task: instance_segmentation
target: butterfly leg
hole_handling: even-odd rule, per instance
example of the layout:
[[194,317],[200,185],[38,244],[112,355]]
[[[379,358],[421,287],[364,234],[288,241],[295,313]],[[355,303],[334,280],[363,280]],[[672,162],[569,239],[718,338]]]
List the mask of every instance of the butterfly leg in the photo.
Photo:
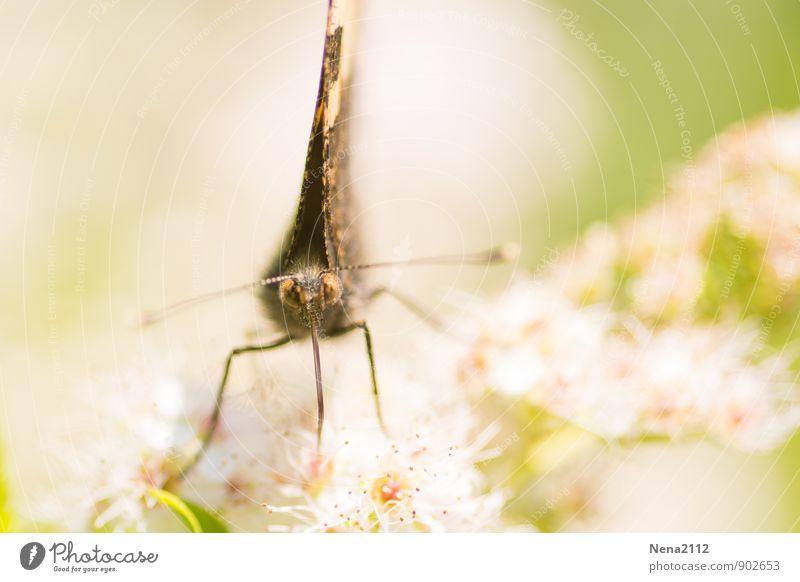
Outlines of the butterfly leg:
[[178,481],[186,477],[201,458],[210,444],[219,421],[224,394],[233,361],[236,357],[247,353],[267,351],[285,345],[291,341],[288,336],[266,344],[242,346],[236,348],[231,351],[227,358],[222,378],[215,397],[215,406],[203,435],[199,449],[194,453],[188,463],[179,470],[168,482]]
[[383,286],[375,289],[369,296],[370,301],[375,299],[383,295],[387,295],[393,298],[404,307],[414,314],[425,323],[438,332],[445,333],[445,328],[441,321],[436,317],[429,313],[412,299],[405,295],[388,287]]
[[340,329],[329,332],[329,337],[334,337],[345,334],[355,329],[361,329],[364,335],[368,359],[370,367],[371,380],[373,391],[373,396],[375,404],[377,417],[382,431],[388,438],[388,431],[385,424],[380,403],[380,399],[375,360],[371,333],[366,321],[362,320],[353,322],[353,324]]
[[371,333],[366,321],[362,320],[354,324],[364,332],[365,341],[370,368],[374,399],[376,411],[380,426],[384,434],[388,436],[388,434],[383,417],[380,401],[375,361]]

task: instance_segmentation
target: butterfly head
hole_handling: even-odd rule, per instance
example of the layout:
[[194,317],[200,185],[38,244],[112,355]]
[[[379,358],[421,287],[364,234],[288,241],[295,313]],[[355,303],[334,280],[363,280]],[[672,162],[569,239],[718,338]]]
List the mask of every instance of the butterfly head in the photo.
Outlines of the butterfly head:
[[319,319],[323,313],[337,304],[341,300],[343,286],[338,274],[328,271],[309,270],[290,277],[281,282],[279,288],[279,295],[281,303],[285,309],[295,314],[301,321],[308,322]]

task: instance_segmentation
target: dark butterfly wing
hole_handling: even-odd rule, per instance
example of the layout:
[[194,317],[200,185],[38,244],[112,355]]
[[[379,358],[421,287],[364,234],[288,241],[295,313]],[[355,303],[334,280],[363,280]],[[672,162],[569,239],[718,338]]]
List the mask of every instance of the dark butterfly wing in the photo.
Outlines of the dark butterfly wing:
[[[325,150],[326,168],[324,174],[328,203],[325,209],[326,231],[326,247],[332,268],[362,263],[358,243],[362,240],[355,221],[358,210],[357,195],[350,179],[350,161],[354,150],[350,133],[351,100],[349,96],[354,78],[352,56],[347,49],[354,44],[356,26],[353,26],[357,10],[357,0],[334,0],[340,19],[336,24],[335,41],[339,53],[328,94],[327,118],[330,122],[325,135]],[[357,279],[362,275],[357,271],[341,271],[339,275],[344,288],[343,303],[352,317],[361,287]]]
[[286,241],[270,275],[289,273],[309,267],[328,269],[351,260],[351,244],[343,245],[344,241],[355,239],[348,230],[351,223],[352,203],[344,191],[348,182],[346,168],[348,159],[346,128],[346,94],[350,82],[348,60],[343,57],[345,4],[344,0],[329,0],[325,47],[314,118],[309,143],[295,223],[287,235]]

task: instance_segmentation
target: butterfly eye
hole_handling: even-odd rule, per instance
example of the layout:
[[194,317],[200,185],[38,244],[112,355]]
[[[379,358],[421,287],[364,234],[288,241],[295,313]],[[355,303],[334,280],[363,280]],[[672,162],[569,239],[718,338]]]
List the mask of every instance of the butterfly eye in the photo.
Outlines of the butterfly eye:
[[302,287],[294,280],[288,279],[281,283],[280,288],[280,299],[282,304],[294,309],[299,309],[306,301],[306,294]]
[[342,285],[337,275],[331,273],[327,273],[322,276],[321,280],[320,289],[321,297],[325,306],[331,306],[340,300],[342,291]]

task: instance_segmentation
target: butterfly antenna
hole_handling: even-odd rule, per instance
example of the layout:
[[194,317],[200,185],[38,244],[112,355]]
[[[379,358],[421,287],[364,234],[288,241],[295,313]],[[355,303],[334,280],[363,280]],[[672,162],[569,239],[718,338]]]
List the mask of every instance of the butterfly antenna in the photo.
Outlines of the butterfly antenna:
[[514,243],[506,243],[487,251],[463,255],[446,255],[430,257],[417,258],[404,261],[393,261],[344,266],[336,269],[340,271],[348,271],[387,267],[411,265],[418,265],[422,266],[429,265],[462,264],[476,265],[509,262],[515,260],[519,254],[519,247]]
[[192,297],[175,303],[161,309],[144,311],[130,323],[135,327],[144,327],[163,320],[170,316],[187,308],[219,298],[260,287],[264,287],[278,283],[291,277],[288,275],[267,278],[241,285]]

